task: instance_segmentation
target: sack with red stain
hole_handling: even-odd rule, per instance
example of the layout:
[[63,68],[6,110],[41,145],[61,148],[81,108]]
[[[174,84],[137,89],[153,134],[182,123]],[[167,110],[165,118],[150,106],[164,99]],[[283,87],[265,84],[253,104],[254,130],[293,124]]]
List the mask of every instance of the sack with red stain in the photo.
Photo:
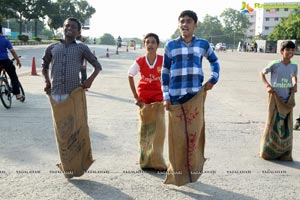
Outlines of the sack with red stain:
[[61,170],[66,178],[78,177],[84,174],[88,169],[93,162],[90,140],[89,133],[89,128],[87,122],[87,111],[86,98],[85,91],[80,87],[75,89],[66,100],[60,103],[56,103],[50,95],[49,98],[51,104],[53,121],[58,149],[61,161],[61,163],[57,165]]
[[139,131],[139,147],[140,151],[139,158],[140,168],[145,169],[166,170],[167,166],[165,161],[163,155],[165,136],[165,114],[164,107],[162,102],[157,102],[149,104],[144,104],[143,108],[139,108],[139,116],[140,120]]
[[204,156],[205,136],[204,104],[205,103],[206,93],[205,89],[202,89],[201,91],[186,103],[177,105],[172,105],[169,111],[169,128],[168,132],[169,150],[169,165],[166,174],[165,184],[173,184],[179,186],[187,184],[187,183],[196,182],[203,172],[203,167],[205,160]]

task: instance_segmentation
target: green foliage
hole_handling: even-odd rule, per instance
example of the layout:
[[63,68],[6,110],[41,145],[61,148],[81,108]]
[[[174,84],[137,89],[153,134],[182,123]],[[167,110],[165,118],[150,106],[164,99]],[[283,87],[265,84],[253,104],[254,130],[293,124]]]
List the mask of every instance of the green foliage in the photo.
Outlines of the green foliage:
[[18,40],[25,42],[27,42],[29,39],[30,38],[26,35],[24,35],[20,34],[19,36],[18,34]]
[[273,31],[272,32],[267,38],[269,40],[277,40],[296,39],[296,40],[300,39],[300,13],[299,11],[293,14],[290,14],[288,18],[282,19],[281,19],[280,23],[275,26]]
[[198,27],[195,31],[195,35],[202,38],[206,39],[211,42],[214,43],[216,43],[223,40],[222,39],[224,32],[221,22],[217,17],[213,17],[208,15],[206,15],[203,21],[204,22],[198,22]]
[[114,38],[111,34],[106,33],[101,37],[100,38],[100,44],[107,45],[115,45],[116,43],[115,39]]
[[33,37],[32,39],[36,41],[41,42],[41,38],[37,37]]
[[55,30],[61,27],[63,27],[63,22],[69,17],[74,17],[76,18],[82,23],[86,20],[90,18],[97,11],[91,6],[90,6],[86,0],[58,0],[55,2],[53,2],[51,8],[50,7],[47,13],[47,14],[49,18],[48,22],[47,22],[50,28],[55,29]]
[[[241,15],[239,11],[230,8],[226,8],[220,16],[223,22],[216,16],[212,16],[208,15],[205,16],[203,22],[198,22],[196,30],[194,32],[195,35],[199,37],[204,38],[213,43],[223,42],[229,44],[235,44],[239,41],[245,39],[247,29],[249,28],[251,24],[248,19],[245,15]],[[180,32],[177,28],[171,38],[175,38],[180,36]]]

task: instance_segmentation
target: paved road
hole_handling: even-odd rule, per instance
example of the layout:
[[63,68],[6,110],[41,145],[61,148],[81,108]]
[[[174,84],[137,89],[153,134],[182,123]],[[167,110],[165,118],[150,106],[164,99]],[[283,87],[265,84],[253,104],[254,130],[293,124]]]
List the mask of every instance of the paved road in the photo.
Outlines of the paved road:
[[[224,200],[239,199],[299,199],[300,177],[300,132],[295,132],[294,137],[293,162],[271,162],[263,160],[258,156],[260,140],[267,113],[267,93],[257,73],[270,61],[281,56],[274,54],[261,54],[232,52],[218,53],[221,65],[221,74],[220,81],[214,89],[208,93],[206,104],[206,150],[205,154],[208,159],[204,167],[206,171],[197,183],[179,187],[162,184],[165,175],[154,172],[140,172],[137,160],[138,156],[137,135],[138,122],[137,108],[134,104],[127,80],[127,69],[136,57],[143,54],[144,50],[134,50],[114,55],[109,58],[100,58],[103,70],[87,94],[89,125],[94,159],[97,159],[85,176],[67,181],[54,165],[59,162],[53,129],[49,102],[43,91],[43,76],[31,76],[28,72],[20,77],[26,91],[27,98],[25,103],[14,101],[12,109],[8,110],[0,106],[0,193],[1,199],[165,199],[220,199]],[[295,107],[294,117],[300,114],[299,106]],[[208,65],[205,60],[204,67],[208,73]],[[300,64],[300,57],[296,56],[295,60]],[[298,93],[295,101],[300,102]],[[167,145],[164,152],[167,159]]]

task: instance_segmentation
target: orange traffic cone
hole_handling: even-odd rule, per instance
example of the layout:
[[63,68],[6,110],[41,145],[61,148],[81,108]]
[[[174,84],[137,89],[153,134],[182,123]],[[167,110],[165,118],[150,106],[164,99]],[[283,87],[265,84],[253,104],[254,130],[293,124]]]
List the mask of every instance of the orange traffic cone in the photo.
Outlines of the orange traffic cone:
[[109,49],[107,47],[106,57],[109,58]]
[[36,67],[35,58],[34,56],[32,59],[32,66],[31,75],[37,75]]

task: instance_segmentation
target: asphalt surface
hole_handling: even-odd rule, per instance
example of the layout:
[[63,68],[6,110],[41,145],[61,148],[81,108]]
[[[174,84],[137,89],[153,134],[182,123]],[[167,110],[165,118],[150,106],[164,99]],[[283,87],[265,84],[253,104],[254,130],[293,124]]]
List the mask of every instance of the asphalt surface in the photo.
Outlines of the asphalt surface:
[[[198,182],[179,187],[163,184],[164,174],[153,171],[141,171],[138,164],[138,145],[137,141],[138,119],[137,108],[134,104],[127,77],[127,70],[136,57],[145,54],[144,50],[136,50],[130,49],[129,52],[123,51],[118,55],[111,54],[110,58],[97,54],[104,69],[96,79],[93,85],[87,92],[88,118],[93,155],[95,161],[87,173],[81,177],[68,180],[61,174],[55,164],[60,163],[53,129],[51,112],[49,100],[43,91],[44,81],[38,68],[38,76],[31,76],[30,71],[30,63],[18,72],[26,94],[26,101],[22,103],[14,100],[12,108],[7,110],[0,103],[0,199],[165,199],[218,199],[222,200],[241,199],[299,199],[300,177],[300,132],[294,131],[293,157],[295,162],[265,161],[259,157],[259,146],[267,115],[267,92],[259,77],[259,71],[272,60],[281,58],[279,54],[246,53],[240,52],[221,52],[217,54],[221,65],[220,80],[213,90],[208,92],[205,105],[206,137],[205,155],[208,159],[204,166],[205,173],[199,178]],[[297,104],[294,110],[294,119],[300,114],[299,104],[300,98],[297,92],[296,99]],[[209,68],[208,62],[204,60],[204,69],[208,80]],[[165,159],[168,155],[166,139],[165,144]],[[295,55],[294,60],[300,64],[300,57]],[[89,65],[88,74],[93,70]]]

